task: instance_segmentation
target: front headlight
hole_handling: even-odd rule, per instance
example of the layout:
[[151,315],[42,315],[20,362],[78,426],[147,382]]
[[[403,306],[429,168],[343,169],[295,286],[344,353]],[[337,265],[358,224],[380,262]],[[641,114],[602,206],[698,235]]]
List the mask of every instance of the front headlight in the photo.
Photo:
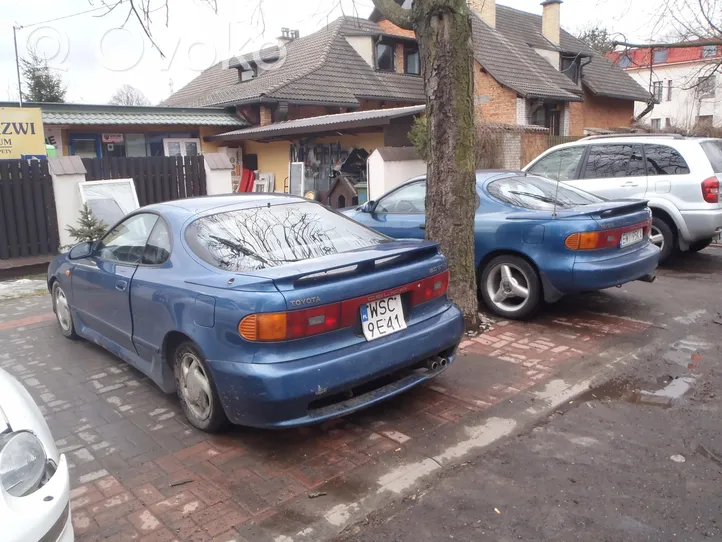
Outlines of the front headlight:
[[0,482],[7,493],[15,497],[21,497],[33,492],[40,486],[45,474],[47,459],[42,443],[34,434],[25,431],[0,435]]

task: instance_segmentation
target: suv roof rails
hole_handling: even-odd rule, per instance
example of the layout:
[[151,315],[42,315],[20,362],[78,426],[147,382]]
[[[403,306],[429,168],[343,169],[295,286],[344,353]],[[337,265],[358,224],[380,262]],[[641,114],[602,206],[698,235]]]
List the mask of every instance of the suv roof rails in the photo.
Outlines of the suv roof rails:
[[614,134],[594,135],[585,137],[580,140],[608,139],[619,138],[630,138],[653,137],[662,137],[674,139],[685,139],[685,136],[681,134],[661,133],[635,133],[625,134],[617,133],[619,134]]

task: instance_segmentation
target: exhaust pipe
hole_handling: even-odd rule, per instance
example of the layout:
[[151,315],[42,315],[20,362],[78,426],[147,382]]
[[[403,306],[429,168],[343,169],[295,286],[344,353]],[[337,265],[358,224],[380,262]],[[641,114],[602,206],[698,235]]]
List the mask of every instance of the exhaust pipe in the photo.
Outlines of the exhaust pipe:
[[644,276],[637,280],[644,282],[649,283],[654,283],[656,279],[657,278],[655,273],[651,273],[649,274]]
[[432,371],[437,371],[439,368],[439,364],[437,360],[435,359],[431,359],[427,361],[427,368]]
[[440,358],[439,364],[441,368],[444,368],[448,366],[448,359],[444,358]]

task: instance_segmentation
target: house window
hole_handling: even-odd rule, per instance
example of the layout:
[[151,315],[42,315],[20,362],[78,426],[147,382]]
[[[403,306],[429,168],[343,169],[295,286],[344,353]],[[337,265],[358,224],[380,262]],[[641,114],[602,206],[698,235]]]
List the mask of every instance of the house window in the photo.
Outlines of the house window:
[[668,49],[660,49],[658,50],[654,50],[653,55],[653,64],[666,63],[668,58]]
[[395,54],[393,45],[386,43],[377,43],[376,48],[376,68],[381,71],[396,71],[396,67]]
[[665,121],[665,127],[667,128],[671,128],[672,124],[671,122],[671,118],[666,118]]
[[667,101],[671,101],[672,99],[672,94],[673,82],[672,80],[668,80],[667,87]]
[[418,75],[420,74],[420,57],[418,48],[415,46],[406,46],[404,53],[404,65],[405,73],[409,74]]
[[714,74],[709,76],[698,78],[697,83],[697,91],[700,98],[715,98],[716,82]]
[[164,150],[164,156],[196,156],[200,154],[200,139],[190,138],[187,139],[183,138],[168,138],[163,140]]
[[717,55],[717,46],[715,45],[706,45],[708,46],[703,46],[702,51],[702,56],[703,58],[707,58],[716,57]]
[[658,103],[662,101],[663,89],[663,82],[661,81],[657,81],[653,82],[653,95],[655,99]]
[[651,121],[651,125],[653,130],[660,130],[661,128],[661,119],[659,118],[655,119],[652,119]]
[[251,80],[257,77],[257,70],[254,66],[253,68],[247,70],[239,69],[239,82],[246,82]]
[[580,83],[579,82],[579,60],[577,56],[572,57],[561,57],[561,72],[563,73],[576,84]]
[[627,68],[631,66],[632,65],[632,61],[629,55],[621,55],[623,56],[619,57],[618,64],[621,68]]
[[712,127],[714,123],[713,122],[713,115],[705,115],[703,116],[698,116],[697,119],[697,125],[700,126]]

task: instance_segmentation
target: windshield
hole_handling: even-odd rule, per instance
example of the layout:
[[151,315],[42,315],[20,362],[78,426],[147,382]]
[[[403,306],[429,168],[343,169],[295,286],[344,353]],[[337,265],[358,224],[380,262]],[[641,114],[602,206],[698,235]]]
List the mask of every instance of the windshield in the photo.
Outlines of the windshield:
[[516,176],[499,179],[491,182],[487,187],[489,194],[499,201],[525,209],[546,211],[554,209],[556,200],[556,209],[570,208],[603,202],[602,198],[561,183],[538,177],[530,176]]
[[200,218],[189,225],[185,233],[186,241],[193,252],[199,257],[217,268],[237,272],[247,272],[368,247],[391,241],[388,237],[373,231],[319,204],[308,202],[243,209],[238,209]]

